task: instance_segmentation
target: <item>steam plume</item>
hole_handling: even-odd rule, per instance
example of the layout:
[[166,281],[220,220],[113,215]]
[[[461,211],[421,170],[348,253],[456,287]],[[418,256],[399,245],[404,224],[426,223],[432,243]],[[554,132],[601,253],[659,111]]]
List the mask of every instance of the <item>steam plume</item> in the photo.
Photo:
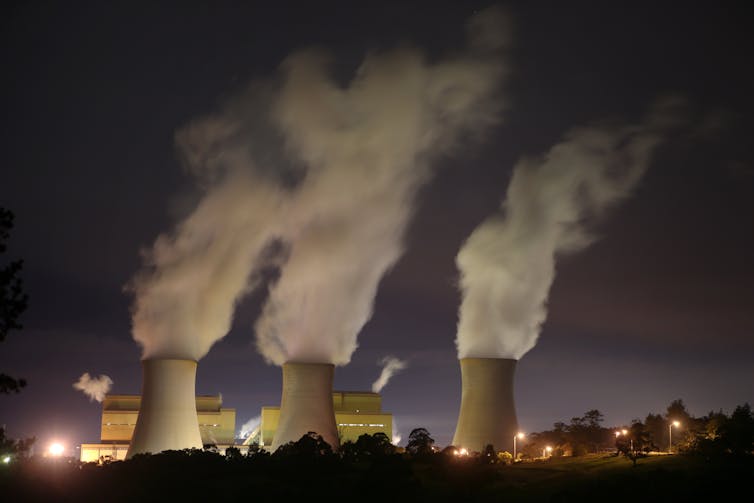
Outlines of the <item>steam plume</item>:
[[83,373],[77,382],[73,383],[74,388],[81,391],[89,397],[91,402],[92,401],[102,402],[109,391],[113,383],[112,379],[106,375],[100,375],[99,377],[93,378],[87,373]]
[[386,356],[379,361],[383,366],[382,372],[376,381],[372,384],[372,391],[375,393],[379,393],[383,387],[387,384],[391,377],[397,372],[407,367],[407,362],[404,361],[392,356]]
[[239,438],[244,439],[248,438],[261,423],[261,416],[257,415],[258,416],[253,417],[244,423],[243,424],[240,429],[238,435]]
[[267,361],[280,365],[289,361],[347,364],[356,346],[356,335],[370,317],[379,280],[403,253],[403,235],[412,213],[416,191],[432,177],[432,161],[451,152],[468,136],[478,137],[499,121],[503,105],[499,88],[505,76],[506,17],[499,7],[479,12],[468,24],[468,48],[439,61],[428,62],[417,48],[405,47],[368,54],[349,83],[337,83],[329,70],[330,54],[310,48],[292,54],[282,63],[279,75],[252,84],[217,114],[194,121],[176,133],[178,150],[202,192],[198,206],[173,231],[159,236],[152,247],[143,252],[145,266],[126,287],[135,295],[132,311],[133,336],[143,347],[143,358],[201,359],[230,329],[236,302],[257,286],[263,271],[278,267],[279,279],[270,286],[268,299],[256,324],[257,346]]
[[397,423],[395,417],[393,417],[392,422],[392,437],[391,441],[393,445],[399,445],[402,439],[402,435],[399,433]]
[[404,233],[413,211],[416,191],[432,177],[432,163],[439,155],[448,154],[462,139],[462,133],[480,134],[499,121],[501,109],[499,86],[505,73],[502,38],[496,36],[505,18],[501,11],[492,8],[472,21],[478,29],[465,52],[430,64],[416,48],[402,48],[368,55],[347,87],[339,86],[328,73],[328,55],[309,50],[292,55],[283,65],[285,82],[275,108],[275,117],[287,140],[287,145],[307,167],[307,174],[295,192],[287,241],[290,251],[256,326],[258,349],[268,361],[280,365],[289,361],[347,364],[357,346],[357,334],[372,315],[373,302],[380,280],[402,255]]
[[665,100],[652,108],[641,124],[631,125],[606,124],[575,128],[540,158],[522,158],[515,167],[501,210],[487,219],[472,232],[458,253],[456,262],[459,269],[462,294],[456,343],[459,358],[478,357],[519,359],[536,344],[541,325],[546,317],[546,302],[554,277],[557,256],[578,251],[588,246],[596,237],[588,230],[608,209],[628,197],[649,166],[652,154],[676,119],[677,100]]

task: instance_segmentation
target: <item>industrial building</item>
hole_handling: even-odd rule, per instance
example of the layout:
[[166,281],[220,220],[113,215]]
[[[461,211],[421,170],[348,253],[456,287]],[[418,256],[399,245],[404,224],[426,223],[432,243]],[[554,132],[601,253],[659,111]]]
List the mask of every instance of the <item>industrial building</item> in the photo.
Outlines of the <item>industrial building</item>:
[[[266,406],[262,407],[260,424],[242,444],[237,444],[235,439],[236,423],[236,409],[222,407],[222,398],[218,396],[196,396],[197,418],[203,444],[215,444],[221,454],[227,447],[236,446],[244,453],[250,444],[257,443],[263,448],[271,449],[273,436],[277,430],[280,413],[280,406]],[[141,395],[107,395],[102,402],[100,444],[82,444],[80,448],[80,458],[82,462],[97,462],[103,459],[125,460],[136,424],[141,404]],[[382,432],[392,440],[392,414],[381,411],[381,397],[378,393],[362,392],[332,391],[332,396],[338,435],[341,444],[347,441],[356,441],[360,435]]]
[[[338,438],[341,444],[348,441],[355,441],[363,434],[371,435],[380,432],[386,434],[388,438],[392,440],[392,414],[383,412],[381,408],[381,397],[378,393],[368,392],[358,392],[332,391],[333,403]],[[277,429],[280,416],[280,406],[264,406],[261,411],[261,421],[258,430],[254,431],[248,440],[259,443],[260,447],[271,446]]]
[[[102,402],[101,433],[99,444],[81,444],[80,460],[84,462],[96,462],[101,459],[124,460],[126,456],[135,428],[141,404],[141,395],[107,395]],[[235,443],[235,434],[236,412],[234,408],[223,408],[221,396],[196,396],[196,408],[199,427],[203,444],[214,444],[223,449]]]

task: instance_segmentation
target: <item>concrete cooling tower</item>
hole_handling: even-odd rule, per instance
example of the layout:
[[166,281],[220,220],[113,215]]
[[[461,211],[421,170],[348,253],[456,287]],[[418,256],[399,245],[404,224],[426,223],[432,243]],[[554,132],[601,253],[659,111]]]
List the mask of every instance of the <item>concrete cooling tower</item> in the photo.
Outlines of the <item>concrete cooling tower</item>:
[[316,432],[335,450],[339,448],[338,434],[334,411],[333,394],[334,365],[313,363],[290,363],[283,364],[283,386],[278,427],[272,441],[272,452],[285,443],[297,441],[308,432]]
[[195,389],[197,362],[193,360],[175,359],[151,359],[142,361],[143,376],[141,402],[140,408],[129,450],[126,457],[129,458],[136,454],[150,452],[155,454],[165,450],[178,450],[190,448],[203,448],[197,416]]
[[454,446],[472,451],[481,452],[489,443],[498,451],[505,450],[513,452],[513,438],[518,429],[514,400],[513,385],[516,360],[496,358],[464,358],[460,360],[462,382],[462,395],[458,421],[453,440]]

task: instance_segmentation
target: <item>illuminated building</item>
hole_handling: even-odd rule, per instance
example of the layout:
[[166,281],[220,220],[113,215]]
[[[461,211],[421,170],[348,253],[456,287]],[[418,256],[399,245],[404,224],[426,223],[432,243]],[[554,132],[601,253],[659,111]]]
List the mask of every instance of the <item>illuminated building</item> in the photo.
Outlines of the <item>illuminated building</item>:
[[[280,407],[270,406],[262,407],[260,424],[242,444],[235,444],[235,434],[236,412],[235,408],[223,408],[221,396],[196,396],[197,418],[203,444],[214,444],[222,454],[227,447],[235,446],[244,454],[251,443],[257,443],[264,449],[271,450],[272,441],[277,429],[280,415]],[[80,460],[84,462],[97,462],[103,459],[124,460],[128,451],[138,416],[141,400],[140,395],[107,395],[102,403],[102,410],[100,444],[82,444]],[[362,392],[332,391],[332,396],[336,427],[340,443],[357,440],[360,435],[382,432],[392,441],[392,414],[381,412],[381,397],[378,393]]]
[[[96,462],[102,458],[117,460],[125,459],[136,425],[141,403],[141,395],[107,395],[102,403],[101,432],[100,444],[81,444],[81,462]],[[223,408],[221,396],[196,396],[196,404],[197,418],[203,444],[215,444],[220,451],[234,444],[236,413],[235,408]]]
[[[334,391],[332,393],[335,421],[340,444],[349,441],[356,441],[360,435],[365,434],[371,435],[380,432],[385,434],[392,442],[392,414],[381,412],[381,397],[378,393],[368,392],[356,392]],[[257,441],[261,447],[271,446],[278,426],[281,407],[265,406],[261,412],[261,422],[258,432],[252,434],[257,437],[248,440]]]

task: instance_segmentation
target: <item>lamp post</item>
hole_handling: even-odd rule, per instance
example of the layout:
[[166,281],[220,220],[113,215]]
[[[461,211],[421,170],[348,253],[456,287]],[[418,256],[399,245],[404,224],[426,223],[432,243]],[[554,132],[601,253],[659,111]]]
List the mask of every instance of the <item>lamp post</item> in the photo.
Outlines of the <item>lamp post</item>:
[[[628,431],[627,429],[623,429],[619,431],[615,431],[616,443],[617,446],[617,439],[620,435],[627,436],[628,436]],[[633,439],[629,437],[630,449],[632,452],[633,450]]]
[[669,442],[668,453],[672,453],[672,428],[674,425],[677,429],[680,425],[680,422],[676,420],[671,422],[670,422],[668,426],[669,430]]
[[517,453],[516,444],[517,438],[519,439],[523,439],[525,435],[523,434],[525,433],[518,432],[513,438],[513,461],[515,462],[517,457]]
[[551,454],[551,453],[553,449],[551,446],[546,446],[543,450],[543,458],[545,458],[552,455]]

